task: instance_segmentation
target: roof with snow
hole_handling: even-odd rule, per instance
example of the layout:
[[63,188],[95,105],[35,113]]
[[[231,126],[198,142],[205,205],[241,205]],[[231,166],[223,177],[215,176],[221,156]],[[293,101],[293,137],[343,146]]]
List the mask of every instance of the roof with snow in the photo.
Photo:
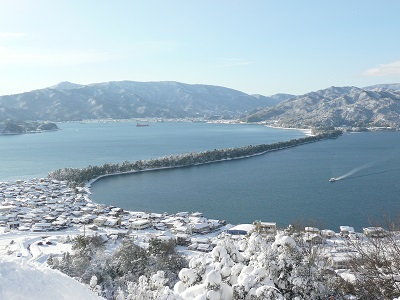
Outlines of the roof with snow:
[[229,234],[238,235],[245,235],[254,230],[255,226],[252,224],[241,224],[234,226],[227,230],[228,235]]

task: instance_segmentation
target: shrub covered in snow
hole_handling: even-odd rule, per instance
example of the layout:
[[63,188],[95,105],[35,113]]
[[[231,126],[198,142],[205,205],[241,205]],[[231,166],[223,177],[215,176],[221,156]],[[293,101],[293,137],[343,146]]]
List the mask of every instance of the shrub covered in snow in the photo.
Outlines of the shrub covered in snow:
[[[126,299],[205,300],[223,300],[227,299],[244,300],[280,300],[284,299],[309,300],[326,299],[335,292],[329,276],[324,275],[320,266],[321,256],[316,248],[288,235],[279,234],[273,239],[253,233],[249,238],[238,240],[227,237],[220,239],[211,252],[202,254],[187,261],[175,253],[174,244],[151,240],[149,247],[143,248],[137,245],[131,240],[124,240],[115,252],[109,256],[95,247],[96,251],[87,248],[89,244],[81,238],[77,239],[80,246],[75,246],[73,254],[66,253],[60,261],[53,257],[53,267],[60,269],[69,274],[77,275],[95,290],[101,290],[103,295],[108,298]],[[85,270],[77,265],[81,264],[87,266],[92,265]]]

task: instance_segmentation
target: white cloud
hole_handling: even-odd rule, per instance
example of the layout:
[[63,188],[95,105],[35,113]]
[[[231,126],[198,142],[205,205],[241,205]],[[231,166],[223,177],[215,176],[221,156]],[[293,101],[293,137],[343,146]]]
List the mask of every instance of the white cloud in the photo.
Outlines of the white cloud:
[[365,75],[370,76],[385,76],[396,75],[400,75],[400,61],[396,61],[388,64],[381,64],[377,67],[369,69],[364,72]]
[[13,38],[25,36],[25,33],[8,32],[0,32],[0,38]]

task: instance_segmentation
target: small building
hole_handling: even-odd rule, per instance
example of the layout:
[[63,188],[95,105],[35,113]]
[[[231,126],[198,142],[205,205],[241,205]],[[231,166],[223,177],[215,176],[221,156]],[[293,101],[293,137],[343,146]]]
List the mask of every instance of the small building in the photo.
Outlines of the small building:
[[276,235],[276,223],[272,222],[266,222],[256,221],[255,223],[254,221],[256,231],[263,235]]
[[347,226],[340,226],[340,235],[344,237],[348,237],[350,233],[354,233],[355,231],[353,227]]
[[255,225],[251,224],[240,224],[231,228],[226,231],[228,234],[235,235],[246,235],[254,231],[255,229]]
[[191,239],[191,243],[204,244],[209,244],[210,240],[208,237],[194,237],[192,238]]
[[207,244],[200,244],[197,246],[197,250],[201,252],[209,252],[213,249],[211,245]]
[[348,252],[331,252],[328,258],[328,261],[333,269],[346,269],[350,268],[351,262],[356,259],[358,259],[358,257],[357,253],[348,251]]
[[199,244],[197,243],[193,243],[189,245],[188,248],[190,250],[196,250]]
[[193,233],[206,233],[210,232],[210,224],[208,222],[204,222],[202,223],[196,223],[192,225],[192,229]]
[[153,223],[153,228],[157,230],[166,230],[167,228],[164,223]]
[[5,226],[7,224],[8,220],[8,218],[4,216],[0,215],[0,226]]
[[9,206],[11,205],[6,206],[0,205],[0,213],[8,213],[11,209],[15,207],[16,206]]
[[312,245],[322,244],[323,243],[323,239],[321,235],[313,233],[308,233],[307,231],[304,236],[304,241]]
[[175,214],[175,216],[180,217],[187,217],[189,214],[189,212],[179,212]]
[[142,230],[150,227],[151,226],[151,222],[147,219],[137,219],[131,222],[130,223],[130,227],[134,230]]
[[51,230],[52,228],[52,227],[51,223],[35,223],[33,227],[32,226],[32,231],[38,232],[47,231]]
[[385,237],[387,234],[386,230],[385,230],[381,227],[366,227],[368,228],[363,228],[363,234],[367,237],[375,237],[373,238],[381,237]]
[[107,219],[104,224],[104,226],[113,227],[117,227],[119,224],[120,226],[122,221],[121,218],[107,218]]
[[98,217],[94,219],[93,220],[93,224],[97,226],[104,226],[104,225],[107,220],[105,217],[101,216]]
[[199,217],[197,218],[203,217],[203,213],[199,212],[195,212],[190,215],[193,217]]
[[182,233],[183,234],[190,233],[191,229],[186,225],[180,225],[182,226],[172,228],[171,231],[173,233],[178,234]]
[[190,244],[190,238],[188,234],[180,233],[178,235],[177,233],[175,237],[176,241],[177,246],[178,245],[185,246]]
[[321,236],[325,238],[332,238],[336,236],[336,234],[333,230],[325,229],[323,230],[321,230]]
[[20,221],[12,221],[7,223],[7,228],[11,230],[12,229],[18,229],[20,225]]
[[313,234],[319,234],[320,232],[320,230],[318,228],[314,227],[305,227],[305,232]]
[[75,210],[71,212],[72,215],[76,217],[79,217],[83,215],[83,212],[79,210]]
[[23,224],[22,226],[21,224],[18,228],[19,231],[27,231],[31,230],[31,226],[28,224]]

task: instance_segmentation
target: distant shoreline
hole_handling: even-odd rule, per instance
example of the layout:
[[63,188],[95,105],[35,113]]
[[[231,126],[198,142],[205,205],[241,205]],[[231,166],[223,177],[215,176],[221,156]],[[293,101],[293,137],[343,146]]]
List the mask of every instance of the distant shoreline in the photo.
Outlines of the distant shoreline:
[[[186,167],[202,165],[213,163],[223,162],[231,160],[235,160],[249,158],[265,154],[269,152],[277,151],[283,149],[278,149],[276,150],[269,150],[264,152],[246,156],[236,157],[237,158],[224,159],[216,161],[207,162],[188,166],[175,166],[158,168],[139,170],[134,170],[125,172],[121,172],[109,174],[105,174],[98,177],[92,180],[85,184],[85,187],[90,189],[91,185],[95,182],[102,178],[113,176],[133,174],[142,172],[155,171],[159,170],[179,168]],[[261,124],[249,124],[252,125],[258,125],[265,126],[270,128],[279,129],[290,130],[294,130],[302,132],[307,136],[314,136],[311,129],[289,128],[280,127]],[[234,123],[240,125],[245,125],[250,123]],[[209,122],[215,124],[222,124],[219,122]],[[231,124],[233,123],[228,123]]]
[[261,124],[267,127],[277,129],[290,130],[294,130],[302,132],[307,136],[314,136],[316,135],[312,133],[312,129],[293,128],[283,127],[267,125]]

